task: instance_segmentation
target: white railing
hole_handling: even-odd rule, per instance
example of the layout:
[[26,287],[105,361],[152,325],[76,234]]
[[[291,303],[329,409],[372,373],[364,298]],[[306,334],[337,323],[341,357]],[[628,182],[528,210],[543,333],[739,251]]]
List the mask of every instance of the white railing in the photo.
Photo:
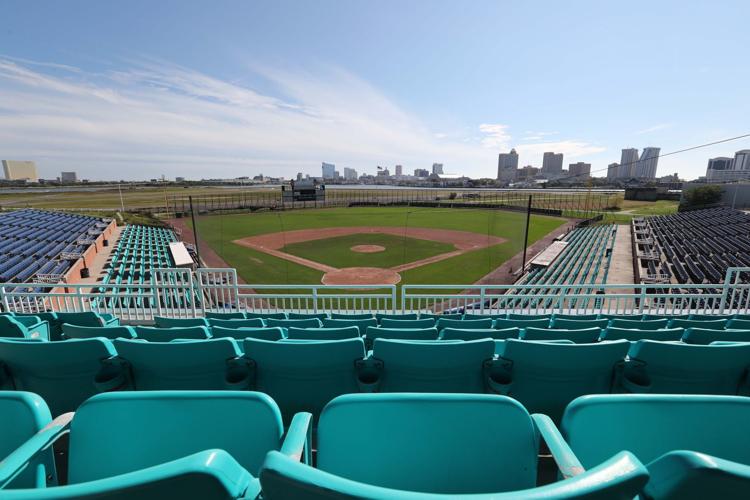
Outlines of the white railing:
[[71,312],[90,311],[113,314],[126,321],[149,321],[155,316],[184,317],[202,316],[207,312],[235,311],[316,313],[321,312],[437,312],[460,311],[472,314],[498,314],[511,311],[533,314],[544,313],[646,313],[666,315],[750,313],[750,268],[729,268],[723,284],[682,285],[665,283],[625,284],[479,285],[291,285],[239,284],[235,269],[200,269],[193,273],[187,269],[153,269],[151,283],[139,284],[108,283],[84,284],[44,283],[22,284],[0,284],[0,301],[3,311],[30,313],[45,311]]

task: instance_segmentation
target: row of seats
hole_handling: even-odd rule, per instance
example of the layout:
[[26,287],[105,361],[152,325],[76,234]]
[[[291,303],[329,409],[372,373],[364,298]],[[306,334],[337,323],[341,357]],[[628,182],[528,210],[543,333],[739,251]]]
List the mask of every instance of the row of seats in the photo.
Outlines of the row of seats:
[[221,389],[257,390],[268,393],[279,403],[285,416],[298,411],[309,411],[316,415],[331,398],[351,392],[441,392],[506,394],[519,400],[531,411],[542,411],[556,419],[566,404],[579,395],[616,392],[663,393],[745,394],[749,393],[750,343],[726,343],[705,346],[653,341],[628,342],[623,340],[591,344],[527,341],[518,339],[426,342],[376,338],[369,353],[362,338],[331,341],[265,340],[246,338],[242,342],[229,338],[167,342],[146,342],[139,340],[94,338],[61,342],[36,342],[0,340],[0,387],[42,394],[56,415],[73,410],[94,393],[114,390]]
[[5,337],[58,341],[63,339],[63,324],[94,328],[101,327],[112,327],[119,326],[119,319],[110,314],[103,314],[90,312],[52,312],[20,313],[8,312],[0,313],[0,338]]
[[[6,417],[0,433],[0,488],[5,499],[139,498],[266,499],[424,499],[428,498],[517,499],[629,499],[638,496],[651,499],[747,498],[750,488],[750,434],[741,430],[750,417],[750,399],[730,396],[610,395],[578,397],[567,406],[558,428],[545,414],[531,414],[513,399],[496,395],[448,394],[356,394],[337,397],[325,406],[318,421],[313,461],[310,414],[302,412],[283,418],[274,400],[258,392],[155,391],[134,393],[122,392],[96,395],[82,404],[75,413],[53,419],[43,399],[29,392],[0,392],[0,413]],[[69,432],[67,477],[58,479],[50,445]],[[559,469],[559,480],[546,484],[539,480],[541,441]]]

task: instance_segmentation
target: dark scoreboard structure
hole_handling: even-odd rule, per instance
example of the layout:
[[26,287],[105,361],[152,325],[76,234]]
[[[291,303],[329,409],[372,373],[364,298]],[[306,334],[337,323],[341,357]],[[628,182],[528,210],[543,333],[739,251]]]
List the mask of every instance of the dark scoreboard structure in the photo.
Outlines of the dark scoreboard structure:
[[319,184],[314,180],[300,180],[296,181],[292,180],[289,185],[282,185],[282,198],[283,202],[312,201],[325,201],[325,184]]

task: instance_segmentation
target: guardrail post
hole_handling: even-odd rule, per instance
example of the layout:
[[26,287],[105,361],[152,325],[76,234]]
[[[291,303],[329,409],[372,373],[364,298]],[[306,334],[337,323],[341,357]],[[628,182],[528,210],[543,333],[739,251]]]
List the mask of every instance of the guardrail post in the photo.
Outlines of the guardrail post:
[[318,290],[315,286],[312,290],[313,302],[313,312],[315,315],[318,311]]
[[406,313],[406,298],[407,288],[406,290],[407,285],[402,285],[401,288],[401,311],[402,313]]
[[3,311],[6,312],[10,312],[10,308],[6,293],[5,292],[5,288],[4,286],[0,286],[0,300],[2,301]]
[[84,312],[85,310],[84,305],[83,298],[80,287],[76,286],[75,291],[75,293],[80,312]]
[[480,310],[481,314],[484,314],[485,308],[485,291],[486,291],[484,286],[480,286]]
[[643,314],[645,301],[646,299],[646,288],[645,284],[641,284],[640,286],[641,290],[639,304],[638,310],[639,314]]
[[397,309],[397,290],[396,285],[390,285],[391,291],[391,309],[394,314],[396,313]]
[[726,302],[729,291],[730,284],[732,280],[732,274],[739,274],[732,272],[735,270],[732,268],[728,268],[725,277],[722,289],[722,295],[720,303],[719,314],[723,315],[726,307]]

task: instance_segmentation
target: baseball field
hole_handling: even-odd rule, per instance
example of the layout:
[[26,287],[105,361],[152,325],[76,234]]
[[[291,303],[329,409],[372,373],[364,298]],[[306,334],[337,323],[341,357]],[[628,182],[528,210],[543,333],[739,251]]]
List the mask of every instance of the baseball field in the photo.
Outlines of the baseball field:
[[[204,260],[211,265],[227,265],[236,268],[242,281],[251,284],[469,284],[491,277],[493,283],[511,282],[511,272],[519,268],[526,220],[526,214],[501,210],[398,207],[360,207],[268,212],[231,215],[209,215],[198,217],[196,222]],[[531,215],[528,245],[541,246],[562,232],[569,220],[557,217]],[[176,225],[183,228],[183,239],[191,240],[189,219],[175,219]],[[539,249],[531,248],[530,257]]]

